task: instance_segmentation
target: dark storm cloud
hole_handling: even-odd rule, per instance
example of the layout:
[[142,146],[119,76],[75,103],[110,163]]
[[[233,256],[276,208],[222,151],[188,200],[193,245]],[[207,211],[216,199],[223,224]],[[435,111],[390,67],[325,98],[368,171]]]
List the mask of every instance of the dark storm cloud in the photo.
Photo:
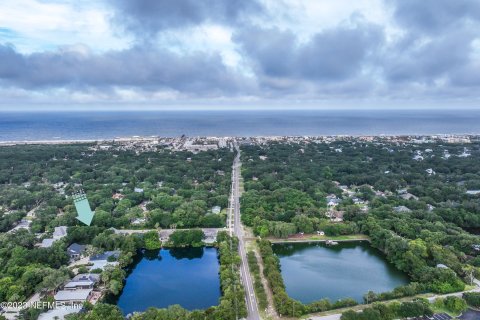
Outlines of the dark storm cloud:
[[370,24],[359,23],[351,27],[339,27],[319,32],[306,42],[300,42],[293,33],[276,29],[264,29],[256,27],[241,30],[235,35],[234,40],[241,44],[244,52],[251,60],[258,75],[268,78],[283,78],[295,80],[318,82],[337,82],[356,77],[364,67],[370,67],[372,57],[381,46],[384,41],[383,31],[380,27]]
[[478,62],[476,65],[473,56],[474,48],[473,44],[479,35],[477,31],[480,26],[480,1],[474,0],[424,0],[420,1],[412,0],[388,0],[394,7],[394,16],[398,25],[403,28],[404,36],[384,49],[383,68],[387,82],[393,85],[413,83],[421,84],[436,89],[442,86],[449,90],[457,86],[480,85],[480,78],[474,74],[480,73]]
[[135,33],[140,36],[147,35],[153,35],[166,29],[179,28],[200,24],[206,22],[233,25],[261,12],[264,8],[255,0],[109,0],[115,11],[114,21],[119,25]]
[[148,47],[136,47],[121,51],[113,51],[102,54],[86,54],[78,51],[66,50],[50,53],[36,53],[29,55],[18,54],[12,46],[0,45],[0,83],[4,85],[19,87],[31,90],[39,90],[48,88],[65,87],[75,90],[98,89],[116,87],[129,87],[144,90],[153,90],[170,89],[193,95],[208,95],[227,94],[231,95],[247,90],[248,82],[229,71],[227,67],[223,64],[220,56],[215,54],[210,55],[198,53],[181,55]]

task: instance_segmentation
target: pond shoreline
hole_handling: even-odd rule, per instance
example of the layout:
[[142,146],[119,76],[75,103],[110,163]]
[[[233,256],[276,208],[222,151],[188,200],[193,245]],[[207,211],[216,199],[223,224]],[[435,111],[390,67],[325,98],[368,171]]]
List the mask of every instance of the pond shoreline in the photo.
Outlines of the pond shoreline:
[[315,242],[324,243],[330,240],[337,242],[371,242],[370,238],[365,235],[354,235],[350,236],[331,237],[321,236],[313,236],[309,237],[307,236],[300,238],[288,238],[284,239],[280,238],[265,238],[273,244],[290,243],[313,243]]

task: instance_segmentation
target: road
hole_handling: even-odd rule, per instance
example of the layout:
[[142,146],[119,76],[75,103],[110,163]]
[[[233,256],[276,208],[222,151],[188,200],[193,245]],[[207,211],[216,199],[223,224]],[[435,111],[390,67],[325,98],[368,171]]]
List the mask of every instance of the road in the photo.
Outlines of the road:
[[231,234],[233,233],[239,239],[239,254],[241,259],[240,272],[241,280],[244,286],[246,294],[246,302],[248,314],[247,319],[250,320],[260,320],[257,302],[256,300],[252,278],[249,270],[244,238],[244,233],[240,217],[240,196],[239,183],[241,171],[240,152],[239,148],[235,143],[236,154],[232,168],[232,187],[230,199],[230,205],[228,226]]

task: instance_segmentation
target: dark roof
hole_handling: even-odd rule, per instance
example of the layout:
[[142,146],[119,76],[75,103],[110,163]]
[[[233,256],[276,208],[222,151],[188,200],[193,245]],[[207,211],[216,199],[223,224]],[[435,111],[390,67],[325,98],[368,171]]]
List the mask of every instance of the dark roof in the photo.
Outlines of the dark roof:
[[71,255],[76,254],[80,254],[84,251],[86,246],[85,245],[81,245],[76,243],[72,243],[67,249],[68,254]]

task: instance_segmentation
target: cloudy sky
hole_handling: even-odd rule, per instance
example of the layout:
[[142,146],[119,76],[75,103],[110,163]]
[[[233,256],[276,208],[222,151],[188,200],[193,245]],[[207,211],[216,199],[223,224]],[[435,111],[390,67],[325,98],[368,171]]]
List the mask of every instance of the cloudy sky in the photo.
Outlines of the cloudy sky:
[[290,107],[336,107],[411,108],[480,107],[480,0],[182,0],[2,0],[0,4],[0,108],[70,106],[183,107],[254,107],[267,106]]

